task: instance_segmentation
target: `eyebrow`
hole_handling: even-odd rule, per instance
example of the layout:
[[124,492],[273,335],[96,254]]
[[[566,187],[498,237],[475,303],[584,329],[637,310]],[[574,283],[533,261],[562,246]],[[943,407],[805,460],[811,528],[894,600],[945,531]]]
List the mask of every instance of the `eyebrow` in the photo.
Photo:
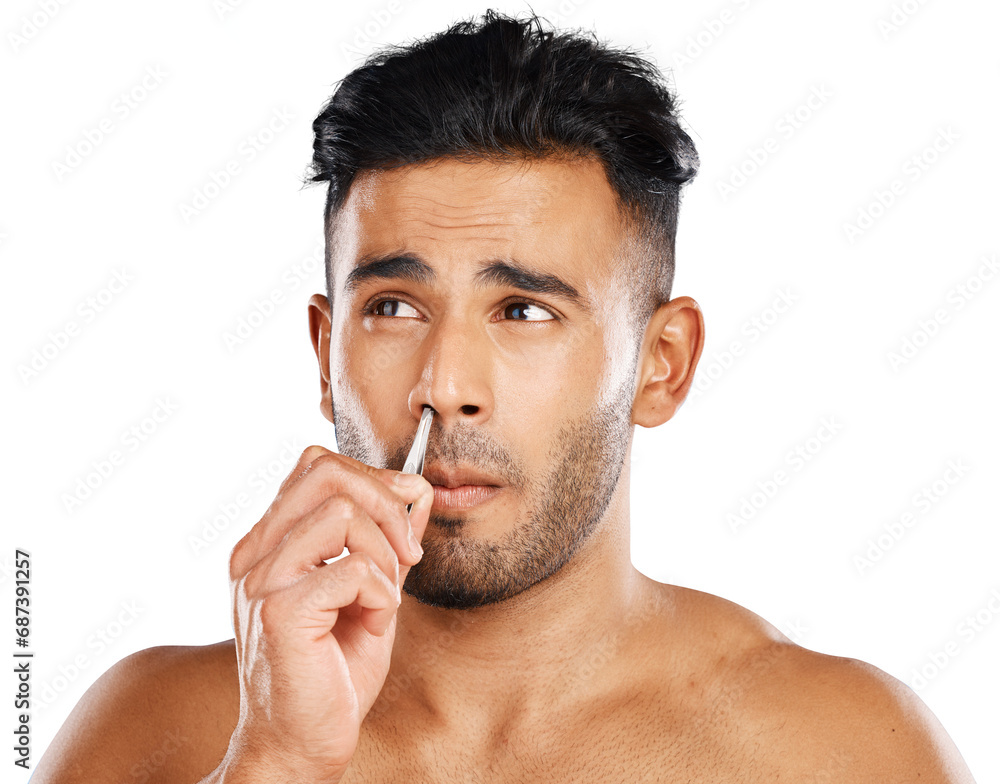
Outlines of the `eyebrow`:
[[[478,268],[474,277],[476,287],[481,289],[491,285],[495,287],[507,286],[538,294],[548,295],[564,300],[589,313],[591,309],[588,299],[574,287],[555,275],[534,270],[512,258],[490,259]],[[364,255],[348,275],[345,284],[345,292],[353,292],[366,281],[374,279],[401,279],[427,285],[431,284],[436,278],[435,270],[415,253],[399,253],[381,254],[373,253]]]

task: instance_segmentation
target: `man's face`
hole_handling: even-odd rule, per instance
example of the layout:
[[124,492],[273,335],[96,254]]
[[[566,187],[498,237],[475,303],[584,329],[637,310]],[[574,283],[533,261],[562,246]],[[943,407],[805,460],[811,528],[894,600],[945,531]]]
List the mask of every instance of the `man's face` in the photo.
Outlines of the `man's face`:
[[331,392],[338,448],[343,453],[376,467],[402,469],[424,403],[436,409],[425,460],[424,476],[461,467],[489,475],[500,490],[485,502],[459,509],[434,505],[422,543],[425,555],[409,572],[403,590],[424,603],[451,608],[475,607],[512,597],[560,570],[601,524],[617,487],[630,444],[635,373],[633,324],[622,267],[622,237],[612,190],[598,161],[545,159],[528,162],[461,162],[445,160],[358,175],[333,228],[334,303],[330,327]]

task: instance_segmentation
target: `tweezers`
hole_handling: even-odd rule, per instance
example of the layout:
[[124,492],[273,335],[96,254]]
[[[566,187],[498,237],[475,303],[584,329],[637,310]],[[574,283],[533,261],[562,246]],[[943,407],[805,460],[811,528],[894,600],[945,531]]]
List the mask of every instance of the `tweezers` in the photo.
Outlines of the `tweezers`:
[[[431,407],[425,406],[418,426],[414,440],[401,473],[422,474],[430,427],[433,419],[434,411]],[[412,504],[407,504],[407,514],[411,511]]]

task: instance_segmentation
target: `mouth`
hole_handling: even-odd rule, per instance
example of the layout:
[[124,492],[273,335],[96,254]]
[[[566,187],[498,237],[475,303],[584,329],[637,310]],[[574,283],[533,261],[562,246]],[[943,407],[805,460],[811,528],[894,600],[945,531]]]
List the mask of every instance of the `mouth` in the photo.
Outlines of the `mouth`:
[[504,488],[498,479],[470,468],[463,467],[448,469],[437,465],[424,468],[423,476],[433,485],[434,495],[433,508],[456,510],[469,509],[494,499]]
[[495,498],[504,488],[496,486],[474,485],[464,485],[454,488],[448,488],[437,485],[433,485],[434,499],[432,508],[456,510],[467,509],[480,505]]

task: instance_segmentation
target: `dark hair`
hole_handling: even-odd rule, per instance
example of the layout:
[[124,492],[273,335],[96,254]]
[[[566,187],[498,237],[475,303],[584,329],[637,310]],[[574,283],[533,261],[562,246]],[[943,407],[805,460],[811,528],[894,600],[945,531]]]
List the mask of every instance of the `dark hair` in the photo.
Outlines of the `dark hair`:
[[315,136],[310,182],[329,181],[325,212],[328,296],[332,297],[330,228],[356,174],[362,170],[388,168],[446,157],[469,159],[542,157],[557,154],[592,154],[599,159],[618,198],[620,214],[629,219],[643,250],[632,289],[645,324],[659,304],[669,301],[674,269],[674,245],[681,187],[696,175],[699,163],[694,144],[678,123],[675,101],[655,66],[636,54],[602,44],[593,36],[544,30],[538,16],[516,19],[488,10],[479,21],[460,21],[445,31],[408,46],[390,46],[370,56],[365,63],[344,77],[312,125]]

